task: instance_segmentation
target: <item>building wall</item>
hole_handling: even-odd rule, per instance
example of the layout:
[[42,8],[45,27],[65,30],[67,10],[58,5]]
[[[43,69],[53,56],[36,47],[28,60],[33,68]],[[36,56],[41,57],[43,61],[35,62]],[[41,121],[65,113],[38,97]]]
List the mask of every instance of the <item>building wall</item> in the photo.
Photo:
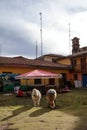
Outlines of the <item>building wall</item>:
[[[73,69],[73,76],[74,78],[76,74],[77,76],[77,80],[81,81],[83,87],[86,87],[87,81],[87,57],[85,53],[85,55],[82,54],[82,55],[79,56],[78,54],[77,56],[72,58],[73,63],[72,61],[73,65],[72,63]],[[74,65],[74,63],[75,63],[75,64]],[[75,80],[76,80],[76,79],[75,78]]]
[[[87,66],[86,68],[87,64],[87,56],[81,56],[79,57],[79,56],[72,59],[73,63],[74,63],[75,60],[76,62],[75,66],[74,64],[72,64],[72,65],[75,72],[80,71],[78,72],[87,73]],[[83,60],[83,64],[81,61],[81,59],[83,59],[86,58],[84,62]],[[85,72],[84,70],[83,72],[82,63],[84,67],[85,67]]]
[[71,65],[71,60],[68,58],[64,58],[66,59],[61,59],[56,62],[59,63],[67,65]]
[[[21,67],[17,67],[16,65],[16,67],[8,66],[3,66],[1,67],[0,65],[0,73],[7,72],[7,73],[10,72],[17,74],[21,74],[34,70],[34,68]],[[49,68],[45,69],[43,68],[43,70],[51,72],[56,73],[58,74],[59,72],[59,74],[64,73],[67,75],[68,74],[68,70],[61,70],[51,69]],[[29,85],[29,84],[33,85],[34,83],[34,79],[30,79],[28,80],[21,80],[21,84],[23,85],[27,85],[25,84]],[[59,85],[59,80],[57,79],[55,79],[55,85]],[[49,84],[49,80],[47,79],[45,79],[45,84]],[[42,83],[44,86],[44,80],[43,78]],[[38,68],[41,69],[42,69],[42,68]]]
[[25,67],[17,67],[5,66],[0,66],[0,73],[6,72],[10,72],[20,74],[22,74],[27,72],[33,70],[33,69]]

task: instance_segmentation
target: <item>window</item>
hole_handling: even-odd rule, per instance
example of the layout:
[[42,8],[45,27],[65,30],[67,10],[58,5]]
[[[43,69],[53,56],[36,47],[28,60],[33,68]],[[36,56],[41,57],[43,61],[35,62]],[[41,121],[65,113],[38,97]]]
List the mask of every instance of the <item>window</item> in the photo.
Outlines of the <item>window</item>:
[[50,78],[49,81],[50,86],[51,85],[55,85],[55,79],[54,78]]
[[74,65],[72,66],[76,66],[77,65],[76,60],[73,60],[72,64]]
[[81,70],[85,71],[86,69],[86,58],[81,58]]
[[42,84],[42,80],[40,79],[35,79],[34,82],[34,84]]
[[76,74],[74,74],[74,80],[77,80],[78,79],[78,75]]
[[1,72],[4,74],[12,74],[12,72]]

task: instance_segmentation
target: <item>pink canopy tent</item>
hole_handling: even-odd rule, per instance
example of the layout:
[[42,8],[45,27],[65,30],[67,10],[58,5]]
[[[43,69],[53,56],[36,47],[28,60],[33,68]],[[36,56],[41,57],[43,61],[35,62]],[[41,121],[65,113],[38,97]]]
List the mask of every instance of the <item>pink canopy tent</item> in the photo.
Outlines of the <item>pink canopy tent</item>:
[[42,70],[39,70],[38,69],[31,71],[17,76],[14,78],[19,79],[29,79],[34,78],[32,79],[38,78],[42,79],[43,78],[62,78],[62,75],[61,74],[57,74],[50,72]]

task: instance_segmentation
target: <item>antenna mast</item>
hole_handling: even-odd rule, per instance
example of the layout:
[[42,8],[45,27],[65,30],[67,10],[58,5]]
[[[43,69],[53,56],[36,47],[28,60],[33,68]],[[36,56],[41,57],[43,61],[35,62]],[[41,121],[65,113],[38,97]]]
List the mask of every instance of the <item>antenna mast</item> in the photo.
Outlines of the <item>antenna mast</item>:
[[36,42],[36,59],[37,57],[37,49],[38,51],[37,40]]
[[40,13],[40,27],[41,39],[41,57],[43,54],[43,47],[42,34],[42,13],[40,11],[39,15]]
[[70,27],[71,23],[69,23],[69,51],[71,55],[71,31]]

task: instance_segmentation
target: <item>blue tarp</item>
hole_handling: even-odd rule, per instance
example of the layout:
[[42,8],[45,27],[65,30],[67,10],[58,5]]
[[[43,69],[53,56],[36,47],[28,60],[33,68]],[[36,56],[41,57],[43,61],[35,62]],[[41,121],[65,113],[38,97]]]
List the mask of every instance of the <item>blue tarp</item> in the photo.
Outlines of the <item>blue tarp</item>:
[[0,73],[0,78],[4,78],[5,76],[9,76],[11,78],[16,78],[14,77],[19,75],[20,74],[15,74],[11,73],[13,74],[7,73],[2,73],[1,75]]

